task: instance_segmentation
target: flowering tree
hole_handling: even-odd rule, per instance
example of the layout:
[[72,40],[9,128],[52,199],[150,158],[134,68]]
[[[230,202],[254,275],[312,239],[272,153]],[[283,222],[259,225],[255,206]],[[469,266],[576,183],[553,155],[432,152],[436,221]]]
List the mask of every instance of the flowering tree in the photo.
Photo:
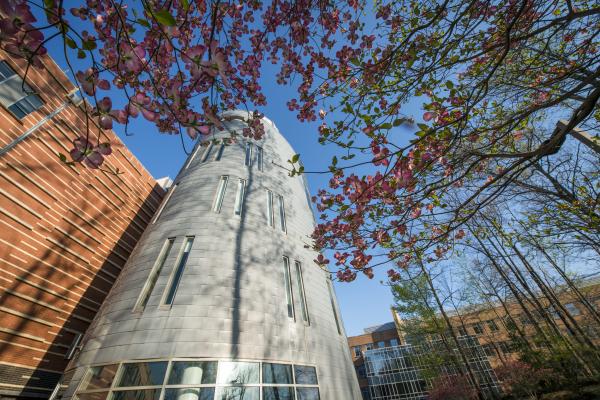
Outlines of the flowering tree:
[[[351,282],[359,271],[372,278],[374,265],[394,263],[388,272],[391,280],[398,279],[397,268],[405,268],[416,256],[425,262],[442,257],[465,235],[465,222],[546,159],[562,149],[568,135],[576,128],[594,131],[600,119],[600,59],[598,55],[598,2],[582,0],[472,0],[376,1],[373,16],[361,11],[365,3],[359,0],[238,1],[206,0],[140,1],[129,4],[107,0],[87,0],[81,7],[67,10],[62,1],[1,1],[0,36],[2,48],[38,68],[48,40],[60,40],[68,61],[75,57],[88,66],[75,72],[79,86],[91,98],[90,115],[101,129],[110,129],[115,122],[125,124],[140,114],[166,133],[184,133],[195,139],[225,127],[219,113],[227,109],[245,107],[255,110],[267,102],[260,85],[261,66],[268,63],[278,64],[277,82],[287,85],[295,75],[299,95],[286,103],[302,122],[321,120],[320,143],[336,145],[342,152],[331,160],[329,189],[320,191],[316,199],[323,220],[314,233],[316,249],[335,249],[335,268],[339,279]],[[94,169],[111,153],[108,145],[79,137],[70,156]],[[263,134],[259,111],[253,112],[243,135],[260,139]],[[403,111],[406,104],[416,98],[424,102],[424,113],[414,118]],[[106,90],[121,89],[127,103],[116,109]],[[297,157],[292,158],[292,175],[303,170]],[[35,21],[33,10],[44,11],[46,22]],[[401,127],[414,129],[409,138],[403,137]],[[322,256],[316,262],[327,264]]]
[[[0,42],[3,49],[12,55],[26,59],[30,67],[41,68],[48,41],[59,40],[71,69],[76,72],[77,85],[92,100],[89,113],[101,130],[111,129],[115,122],[127,125],[131,119],[140,115],[156,124],[159,131],[166,133],[187,133],[192,139],[209,134],[212,128],[221,129],[225,126],[218,115],[225,109],[263,106],[267,102],[259,83],[261,66],[266,63],[279,63],[278,83],[287,84],[293,73],[302,76],[304,83],[299,89],[300,97],[307,100],[313,76],[315,63],[323,67],[330,62],[320,49],[332,49],[340,25],[356,18],[359,2],[354,0],[339,3],[307,0],[264,3],[259,1],[181,0],[168,1],[148,0],[127,2],[108,0],[87,0],[70,9],[60,0],[29,1],[23,0],[7,0],[0,3]],[[77,139],[71,154],[73,160],[96,169],[111,151],[107,143],[94,143],[87,137]],[[264,134],[259,113],[254,111],[243,134],[249,137],[259,138]],[[115,108],[107,90],[119,89],[126,99],[125,107]],[[75,58],[88,67],[78,70],[70,64]],[[46,21],[37,21],[35,15],[44,13]],[[304,119],[316,118],[309,112],[304,114]]]
[[[562,150],[569,134],[577,127],[592,132],[598,128],[600,120],[600,60],[598,56],[600,7],[597,2],[573,1],[510,0],[426,1],[383,1],[377,3],[375,36],[370,51],[348,50],[339,55],[337,85],[327,85],[327,93],[340,100],[330,108],[339,117],[331,121],[326,117],[320,129],[322,143],[334,143],[343,149],[342,162],[334,158],[330,168],[333,174],[327,190],[321,190],[316,197],[322,220],[314,236],[318,249],[333,249],[338,279],[352,281],[359,271],[372,278],[374,266],[393,263],[388,272],[391,281],[398,280],[398,268],[404,268],[418,258],[426,262],[442,258],[465,233],[464,224],[486,206],[497,199],[518,179],[522,181],[545,160]],[[416,97],[423,100],[424,113],[418,116],[414,134],[408,137],[399,129],[411,121],[402,111],[404,105]],[[585,142],[597,159],[599,148],[592,138]],[[590,207],[597,210],[600,205],[596,196]],[[598,174],[584,176],[594,182]]]

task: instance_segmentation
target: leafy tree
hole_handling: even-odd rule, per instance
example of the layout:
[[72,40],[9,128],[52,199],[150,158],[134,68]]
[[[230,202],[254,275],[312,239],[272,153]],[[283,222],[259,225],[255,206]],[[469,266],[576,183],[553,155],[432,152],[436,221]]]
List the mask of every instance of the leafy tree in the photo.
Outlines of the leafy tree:
[[[600,119],[599,97],[598,19],[600,8],[596,2],[519,0],[507,1],[378,1],[372,50],[347,54],[340,83],[328,85],[328,93],[337,96],[331,110],[342,116],[332,121],[326,120],[321,128],[321,142],[341,146],[344,162],[333,159],[331,167],[333,174],[328,190],[321,190],[316,199],[322,220],[314,235],[318,249],[334,249],[338,279],[351,281],[359,271],[371,277],[372,267],[393,261],[397,268],[388,271],[391,279],[422,250],[424,260],[441,258],[464,234],[464,224],[480,210],[501,196],[550,157],[564,149],[568,134],[583,140],[574,128],[595,130]],[[408,122],[402,107],[416,98],[424,101],[424,112],[413,136],[404,138],[397,127]],[[591,221],[589,214],[581,213],[582,202],[571,215]],[[590,137],[585,143],[597,157],[598,147]],[[593,178],[588,171],[580,170],[583,178]],[[372,167],[366,170],[357,167],[369,162]],[[540,170],[539,179],[551,180]],[[596,197],[590,207],[599,207]]]

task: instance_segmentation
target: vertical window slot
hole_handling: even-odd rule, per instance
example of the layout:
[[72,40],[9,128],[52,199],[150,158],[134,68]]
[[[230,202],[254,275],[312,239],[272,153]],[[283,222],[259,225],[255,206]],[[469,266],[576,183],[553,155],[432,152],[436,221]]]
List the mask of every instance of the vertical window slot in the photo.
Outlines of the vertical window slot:
[[228,178],[228,176],[221,176],[219,180],[219,182],[217,190],[213,204],[213,211],[217,213],[219,213],[221,209],[226,189]]
[[259,171],[263,171],[263,148],[259,146],[256,146],[257,158],[257,167]]
[[288,317],[294,319],[295,319],[294,312],[293,298],[292,287],[289,258],[285,256],[283,257],[284,275],[284,280],[286,295],[287,309]]
[[252,165],[252,143],[250,142],[246,142],[245,162],[245,165],[249,167]]
[[301,263],[295,260],[295,268],[299,297],[301,308],[303,321],[308,325],[310,324],[305,294],[303,282],[302,270]]
[[183,246],[182,250],[175,265],[175,266],[168,284],[165,293],[164,299],[162,303],[164,305],[172,305],[174,298],[190,253],[194,237],[186,237]]
[[280,227],[283,232],[286,232],[286,220],[284,202],[283,196],[279,195],[278,196],[279,213],[280,223]]
[[273,198],[273,192],[267,189],[266,191],[267,195],[267,215],[268,225],[271,227],[275,226],[274,225]]
[[339,319],[335,303],[334,297],[334,293],[332,284],[330,280],[327,280],[327,285],[329,290],[330,300],[331,305],[335,321],[338,334],[341,334],[341,328]]
[[224,143],[221,143],[215,155],[214,160],[215,161],[219,161],[221,158],[224,151],[225,145]]
[[240,215],[242,214],[245,195],[246,184],[246,180],[242,179],[239,179],[238,182],[237,192],[236,197],[234,211],[235,215]]
[[179,184],[175,184],[174,186],[169,189],[167,194],[159,208],[155,214],[154,218],[152,220],[152,224],[154,224],[160,216],[169,200],[176,189],[178,185]]
[[185,166],[184,170],[187,170],[197,155],[200,150],[201,146],[202,147],[200,143],[198,143],[190,158],[188,160]]
[[210,155],[211,152],[213,148],[213,143],[211,142],[208,146],[203,154],[201,161],[202,163],[206,162],[206,161]]
[[169,255],[173,245],[175,238],[168,238],[164,244],[145,284],[137,300],[133,310],[135,312],[140,312],[144,310],[155,285],[165,263],[165,262]]

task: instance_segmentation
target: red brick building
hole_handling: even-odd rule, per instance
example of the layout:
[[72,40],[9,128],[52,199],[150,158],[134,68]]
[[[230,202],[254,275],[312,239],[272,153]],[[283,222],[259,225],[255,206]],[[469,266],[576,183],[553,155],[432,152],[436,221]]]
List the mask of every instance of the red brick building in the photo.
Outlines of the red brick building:
[[[48,398],[83,334],[99,308],[163,197],[163,191],[152,177],[112,131],[104,133],[103,141],[110,140],[114,153],[106,159],[103,171],[87,169],[81,165],[69,166],[59,161],[58,153],[68,154],[73,139],[86,133],[86,116],[83,106],[70,103],[67,98],[77,89],[51,58],[46,58],[43,69],[30,69],[26,78],[26,86],[22,85],[25,68],[24,60],[12,58],[0,51],[0,198],[0,398],[24,397],[29,398]],[[25,139],[18,142],[20,137],[46,118],[47,122],[38,127]],[[90,119],[92,140],[99,130]],[[106,171],[118,169],[122,172],[116,174]],[[47,117],[58,110],[55,116]]]

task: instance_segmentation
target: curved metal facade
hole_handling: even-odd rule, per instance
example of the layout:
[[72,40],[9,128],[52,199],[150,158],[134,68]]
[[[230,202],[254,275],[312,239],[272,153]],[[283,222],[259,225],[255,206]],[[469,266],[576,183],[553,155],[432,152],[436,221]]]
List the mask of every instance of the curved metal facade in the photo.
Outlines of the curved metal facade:
[[[70,366],[72,378],[65,397],[73,396],[89,366],[112,364],[136,360],[179,359],[239,360],[312,366],[316,367],[320,400],[360,399],[360,393],[334,295],[327,276],[314,262],[315,252],[307,248],[314,221],[303,177],[289,177],[282,167],[295,153],[272,122],[265,118],[265,137],[259,141],[242,141],[221,148],[215,144],[208,155],[206,148],[198,146],[178,175],[162,209],[144,234],[87,333],[81,351]],[[239,131],[246,125],[238,119],[227,122],[228,129]],[[242,111],[225,114],[246,116]],[[252,142],[250,155],[247,149],[248,142]],[[221,203],[218,194],[224,186]]]

